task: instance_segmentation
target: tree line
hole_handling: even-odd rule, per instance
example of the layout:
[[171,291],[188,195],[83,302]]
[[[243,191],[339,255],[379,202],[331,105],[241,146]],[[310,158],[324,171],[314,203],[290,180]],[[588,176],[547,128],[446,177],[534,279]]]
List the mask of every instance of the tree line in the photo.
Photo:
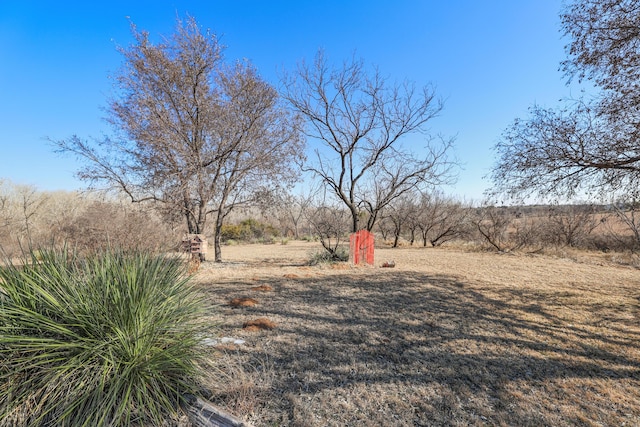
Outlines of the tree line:
[[[397,199],[382,212],[372,231],[377,235],[377,244],[392,247],[408,246],[436,248],[449,245],[479,250],[536,252],[557,248],[571,248],[604,251],[626,251],[637,252],[640,248],[640,202],[621,201],[612,205],[596,205],[592,204],[505,206],[479,205],[459,200],[440,192],[406,194]],[[157,204],[133,204],[122,198],[107,198],[91,193],[67,192],[41,192],[33,187],[0,180],[0,248],[5,256],[18,256],[25,250],[69,247],[82,252],[93,252],[107,245],[128,249],[179,250],[179,240],[175,238],[185,233],[184,223]],[[220,230],[221,245],[237,242],[273,244],[285,243],[290,239],[318,241],[325,249],[330,259],[343,259],[352,225],[350,210],[336,203],[329,203],[318,193],[279,193],[267,203],[236,211]],[[213,226],[202,231],[209,237],[216,231]]]
[[[364,229],[386,233],[399,228],[410,207],[430,202],[424,211],[438,206],[438,186],[455,182],[457,163],[450,152],[455,139],[433,135],[427,126],[442,112],[444,104],[430,85],[421,87],[409,81],[394,81],[355,57],[335,66],[321,50],[311,62],[301,61],[295,69],[280,73],[280,90],[264,79],[249,61],[228,61],[216,35],[190,18],[178,20],[174,33],[155,43],[149,33],[131,25],[133,44],[119,48],[124,63],[114,77],[114,93],[105,108],[112,135],[98,140],[75,136],[55,142],[63,153],[74,154],[85,163],[77,175],[92,187],[115,191],[133,202],[150,203],[166,218],[181,219],[187,233],[204,233],[211,218],[216,262],[221,260],[222,228],[234,210],[279,201],[302,175],[321,184],[324,200],[314,218],[323,218],[315,233],[326,235],[326,248],[331,254],[342,216],[347,214],[350,231]],[[638,102],[640,0],[578,0],[561,6],[561,32],[568,39],[566,60],[559,64],[567,80],[589,81],[596,89],[595,95],[567,101],[560,107],[531,106],[529,117],[515,119],[495,145],[496,162],[490,175],[493,185],[487,195],[517,204],[532,195],[555,203],[582,195],[617,206],[620,200],[633,206],[637,197],[640,166]],[[438,236],[434,224],[409,226],[411,242],[419,237],[435,246],[456,233],[453,228]],[[482,224],[487,221],[497,227],[496,221],[490,216],[476,224],[475,230],[498,249],[501,245]],[[635,216],[619,216],[630,229],[635,228]],[[468,218],[456,217],[461,224]]]

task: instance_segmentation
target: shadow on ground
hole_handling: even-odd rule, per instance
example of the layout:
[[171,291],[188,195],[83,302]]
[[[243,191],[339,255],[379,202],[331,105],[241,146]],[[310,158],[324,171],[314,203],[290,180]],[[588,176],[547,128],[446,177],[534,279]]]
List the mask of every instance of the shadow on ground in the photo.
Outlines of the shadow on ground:
[[[253,413],[246,416],[257,425],[336,426],[340,425],[405,426],[456,425],[640,425],[640,351],[637,306],[618,306],[594,299],[579,299],[580,291],[568,289],[537,291],[460,282],[450,277],[405,272],[373,270],[366,274],[337,274],[308,278],[284,278],[268,280],[275,292],[261,295],[258,307],[223,311],[222,334],[243,333],[236,327],[249,317],[268,317],[278,324],[277,330],[246,336],[249,345],[234,352],[246,365],[245,372],[255,389]],[[208,287],[213,299],[222,304],[232,296],[253,295],[249,289],[257,283],[237,281]],[[222,404],[238,408],[238,393],[221,387],[215,398]]]

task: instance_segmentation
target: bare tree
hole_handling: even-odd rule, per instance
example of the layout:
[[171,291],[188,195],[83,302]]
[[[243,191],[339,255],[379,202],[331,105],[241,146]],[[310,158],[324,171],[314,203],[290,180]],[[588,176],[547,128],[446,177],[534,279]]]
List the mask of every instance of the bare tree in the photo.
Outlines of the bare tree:
[[562,205],[549,208],[548,218],[544,228],[547,235],[547,241],[557,245],[574,247],[585,246],[590,235],[598,226],[601,222],[594,214],[594,207],[591,205]]
[[[217,236],[223,220],[237,204],[247,201],[258,187],[286,182],[292,178],[293,165],[300,156],[302,142],[295,130],[295,118],[279,105],[277,92],[259,76],[253,67],[245,63],[225,67],[221,58],[221,48],[214,34],[202,31],[192,17],[183,22],[179,20],[175,33],[157,44],[151,43],[148,32],[140,32],[132,25],[135,44],[127,48],[120,48],[126,62],[115,80],[119,93],[110,103],[108,110],[110,122],[119,133],[116,138],[107,138],[94,145],[77,137],[57,142],[62,150],[75,153],[89,162],[79,173],[80,178],[124,192],[135,202],[154,201],[165,205],[168,210],[181,212],[189,233],[204,233],[208,216],[216,214],[215,230]],[[219,239],[215,241],[216,262],[221,260]]]
[[498,159],[491,175],[497,191],[514,196],[531,194],[574,196],[579,189],[609,194],[613,191],[628,192],[637,188],[640,181],[640,147],[637,142],[640,136],[640,90],[637,84],[640,74],[640,2],[636,0],[576,0],[566,6],[561,16],[563,33],[570,39],[567,49],[568,58],[561,65],[568,78],[588,79],[601,91],[594,99],[573,101],[558,109],[550,109],[534,106],[530,111],[530,117],[516,120],[504,133],[496,148]]
[[393,203],[389,204],[383,213],[382,218],[387,220],[391,226],[391,229],[394,239],[392,247],[396,248],[399,244],[400,238],[408,228],[417,213],[417,207],[414,201],[416,195],[414,194],[407,193],[402,196],[395,199]]
[[[588,79],[606,92],[599,100],[602,112],[610,116],[630,113],[636,116],[640,102],[640,92],[637,83],[640,79],[640,2],[636,0],[576,0],[566,5],[561,15],[563,34],[571,39],[567,49],[568,58],[562,62],[562,68],[569,79],[576,77],[580,80]],[[634,131],[638,131],[636,124]]]
[[42,207],[46,202],[48,198],[46,194],[39,192],[35,187],[31,186],[20,185],[16,187],[21,216],[21,231],[31,244],[33,238],[32,231],[33,223],[35,222],[36,216],[40,214]]
[[[306,120],[305,134],[321,145],[314,151],[314,159],[304,167],[320,179],[328,189],[349,211],[351,218],[351,231],[362,229],[372,230],[382,210],[399,197],[411,190],[439,183],[450,177],[451,163],[446,157],[453,141],[441,138],[437,140],[426,135],[428,122],[442,111],[442,105],[430,87],[418,89],[411,83],[392,85],[376,70],[369,72],[360,61],[345,62],[341,68],[332,69],[321,51],[311,65],[302,62],[293,74],[283,76],[284,97]],[[426,147],[416,147],[410,136],[426,138]]]
[[547,109],[536,106],[530,109],[531,116],[527,119],[516,119],[504,133],[496,148],[498,158],[491,175],[496,191],[514,197],[535,193],[547,196],[557,196],[574,197],[580,189],[603,193],[620,190],[629,191],[637,187],[640,179],[640,149],[633,134],[626,132],[630,124],[619,121],[610,121],[584,102],[578,101],[567,108],[560,110]]
[[418,208],[418,213],[415,218],[415,223],[419,230],[423,245],[426,247],[428,242],[435,247],[460,236],[464,234],[469,210],[463,203],[452,199],[439,192],[423,193],[419,199]]
[[379,221],[376,224],[377,229],[381,236],[385,243],[393,233],[394,225],[392,221],[387,217],[383,215]]
[[239,63],[218,76],[223,96],[222,106],[215,120],[220,125],[212,132],[219,141],[219,145],[227,147],[227,155],[220,161],[213,163],[209,168],[212,172],[211,188],[215,191],[211,204],[212,210],[216,216],[214,238],[215,260],[221,262],[221,250],[220,233],[224,220],[235,207],[250,202],[258,194],[277,188],[281,191],[296,180],[298,170],[296,166],[303,157],[302,140],[296,130],[295,117],[289,115],[279,102],[279,95],[273,87],[261,79],[254,68],[245,64]]
[[0,237],[4,242],[14,226],[15,219],[15,215],[12,208],[12,201],[9,192],[7,191],[8,183],[4,180],[0,180]]
[[467,220],[470,212],[469,208],[458,201],[449,199],[437,206],[433,220],[433,225],[429,234],[429,241],[433,247],[437,247],[441,245],[464,235],[466,231]]
[[44,207],[49,198],[47,194],[39,191],[34,187],[30,185],[21,185],[6,181],[0,180],[0,237],[3,241],[0,245],[4,247],[6,253],[10,251],[9,246],[25,246],[32,247],[37,241],[37,225],[39,218],[44,212]]
[[270,192],[259,200],[259,207],[266,218],[274,219],[278,222],[283,236],[291,236],[295,239],[299,239],[303,223],[308,216],[313,203],[318,191],[313,185],[297,193],[292,193],[284,191],[278,191]]
[[512,217],[507,208],[491,206],[483,206],[475,210],[475,213],[470,220],[475,229],[479,234],[483,242],[488,244],[496,250],[501,252],[513,249],[509,236],[508,229],[512,222]]
[[631,239],[626,239],[624,234],[610,226],[609,222],[605,217],[600,222],[604,222],[609,230],[609,234],[613,237],[615,241],[622,243],[623,247],[629,248],[634,252],[640,245],[640,202],[635,194],[611,204],[615,216],[627,229],[631,234]]

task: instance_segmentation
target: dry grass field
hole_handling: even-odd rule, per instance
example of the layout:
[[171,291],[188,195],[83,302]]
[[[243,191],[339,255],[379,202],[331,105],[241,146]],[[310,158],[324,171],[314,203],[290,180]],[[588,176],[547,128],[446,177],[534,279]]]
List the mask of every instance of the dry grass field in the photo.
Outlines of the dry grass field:
[[[321,250],[318,243],[292,242],[286,245],[244,245],[223,247],[224,264],[203,263],[195,278],[212,302],[211,321],[218,336],[244,339],[244,344],[224,343],[210,350],[217,367],[210,372],[211,401],[257,426],[636,426],[640,425],[640,270],[586,255],[567,258],[537,255],[487,253],[427,248],[376,249],[376,268],[353,267],[346,264],[307,266],[311,253]],[[243,328],[249,321],[269,321],[268,327]],[[251,304],[230,304],[235,298],[246,298]],[[379,268],[384,261],[395,261],[395,268]]]

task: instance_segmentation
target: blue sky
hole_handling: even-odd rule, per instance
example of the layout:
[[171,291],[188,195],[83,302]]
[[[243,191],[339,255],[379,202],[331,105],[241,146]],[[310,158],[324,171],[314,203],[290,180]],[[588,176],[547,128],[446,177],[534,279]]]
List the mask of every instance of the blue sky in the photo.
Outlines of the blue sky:
[[457,184],[446,192],[471,200],[479,200],[490,183],[482,178],[489,173],[494,160],[492,148],[502,132],[517,117],[526,116],[528,107],[535,103],[545,106],[557,106],[559,99],[572,95],[558,69],[567,41],[560,33],[559,0],[411,0],[250,1],[241,0],[171,1],[55,1],[1,0],[0,5],[0,177],[17,183],[34,185],[41,190],[73,190],[84,186],[72,176],[78,167],[74,159],[56,154],[46,138],[61,139],[74,135],[98,138],[112,131],[103,120],[105,101],[111,90],[110,77],[123,62],[115,46],[131,44],[129,19],[154,36],[173,32],[177,16],[192,15],[203,26],[221,36],[227,60],[250,59],[266,80],[277,83],[278,70],[290,69],[302,59],[310,60],[321,47],[332,61],[339,63],[353,54],[376,66],[393,80],[409,79],[421,85],[433,84],[446,103],[441,116],[431,122],[432,132],[456,137],[455,153],[463,167]]

